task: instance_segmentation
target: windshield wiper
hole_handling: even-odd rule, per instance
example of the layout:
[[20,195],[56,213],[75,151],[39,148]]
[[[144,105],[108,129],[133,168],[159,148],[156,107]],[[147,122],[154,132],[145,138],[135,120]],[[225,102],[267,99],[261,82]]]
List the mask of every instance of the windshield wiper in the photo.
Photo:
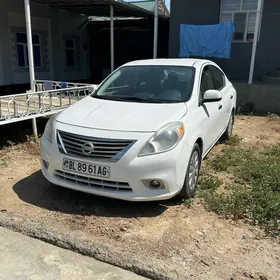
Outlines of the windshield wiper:
[[93,97],[105,100],[125,101],[133,101],[137,102],[152,103],[165,103],[165,102],[161,100],[151,99],[144,98],[132,96],[109,96],[103,95],[105,96],[98,96],[94,95],[91,97]]
[[109,96],[104,95],[106,96],[101,96],[93,95],[92,97],[105,100],[109,100],[120,101],[124,101],[124,98],[121,97]]
[[153,99],[142,98],[140,97],[131,96],[129,97],[122,97],[121,96],[122,100],[133,101],[139,102],[152,103],[164,103],[164,102],[159,100]]

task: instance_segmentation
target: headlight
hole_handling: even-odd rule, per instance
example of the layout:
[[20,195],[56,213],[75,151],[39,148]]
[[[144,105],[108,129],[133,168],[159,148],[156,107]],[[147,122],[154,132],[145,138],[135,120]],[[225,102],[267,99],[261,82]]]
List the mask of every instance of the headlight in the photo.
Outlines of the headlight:
[[138,156],[143,156],[155,154],[165,152],[170,150],[176,147],[182,138],[184,134],[184,126],[182,122],[174,122],[166,125],[157,132],[145,145],[141,150]]
[[52,143],[53,131],[53,125],[56,115],[53,115],[48,121],[47,123],[44,131],[44,136],[45,134],[46,139]]

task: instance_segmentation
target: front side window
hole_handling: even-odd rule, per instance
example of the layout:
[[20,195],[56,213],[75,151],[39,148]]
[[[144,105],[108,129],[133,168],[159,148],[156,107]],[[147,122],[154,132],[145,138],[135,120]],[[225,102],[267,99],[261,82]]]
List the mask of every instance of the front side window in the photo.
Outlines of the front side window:
[[201,78],[200,89],[200,98],[203,99],[204,94],[207,90],[214,89],[215,89],[215,87],[211,71],[209,67],[210,66],[206,66],[203,70]]
[[235,24],[235,31],[233,40],[236,41],[242,42],[250,41],[254,38],[254,34],[256,19],[257,12],[258,0],[222,0],[221,2],[220,19],[220,23],[228,22],[233,21]]
[[194,67],[180,66],[123,66],[106,79],[92,96],[98,98],[110,100],[129,101],[143,102],[158,103],[185,102],[189,100],[192,94],[195,71]]
[[[18,66],[24,68],[28,67],[29,65],[28,56],[27,37],[26,33],[16,33],[17,54],[18,62]],[[41,59],[41,52],[40,39],[40,35],[33,34],[32,37],[33,48],[34,64],[35,67],[40,67],[42,66]]]

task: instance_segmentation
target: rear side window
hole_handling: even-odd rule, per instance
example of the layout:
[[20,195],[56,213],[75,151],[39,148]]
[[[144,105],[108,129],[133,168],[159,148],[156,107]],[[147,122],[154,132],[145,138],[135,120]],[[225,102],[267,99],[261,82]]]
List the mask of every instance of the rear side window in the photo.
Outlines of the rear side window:
[[213,66],[209,66],[211,70],[212,75],[214,84],[216,90],[220,90],[224,88],[225,86],[225,77],[224,75],[217,67]]

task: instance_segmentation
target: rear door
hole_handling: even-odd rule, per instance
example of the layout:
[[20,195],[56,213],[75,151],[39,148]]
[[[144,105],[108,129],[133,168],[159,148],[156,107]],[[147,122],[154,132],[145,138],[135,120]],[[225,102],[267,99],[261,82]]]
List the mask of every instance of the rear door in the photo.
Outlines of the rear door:
[[209,67],[211,71],[215,88],[215,89],[220,91],[222,95],[222,99],[220,102],[220,117],[219,121],[220,125],[220,133],[222,133],[226,128],[228,124],[230,117],[232,108],[231,104],[232,104],[231,100],[232,98],[231,85],[227,84],[225,74],[219,69],[213,65],[209,66]]

